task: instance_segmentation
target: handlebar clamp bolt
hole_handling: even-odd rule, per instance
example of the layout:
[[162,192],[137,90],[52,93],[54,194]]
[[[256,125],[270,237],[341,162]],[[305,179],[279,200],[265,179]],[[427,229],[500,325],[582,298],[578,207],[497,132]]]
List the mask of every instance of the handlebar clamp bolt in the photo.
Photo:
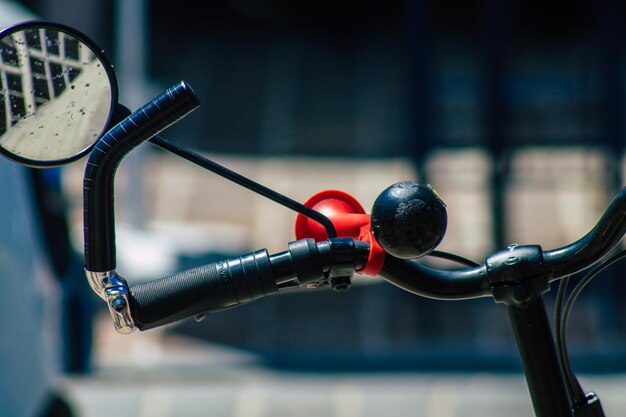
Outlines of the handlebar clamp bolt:
[[332,277],[331,280],[332,289],[338,292],[342,292],[346,291],[350,288],[351,284],[351,277],[349,276],[340,276],[336,277]]

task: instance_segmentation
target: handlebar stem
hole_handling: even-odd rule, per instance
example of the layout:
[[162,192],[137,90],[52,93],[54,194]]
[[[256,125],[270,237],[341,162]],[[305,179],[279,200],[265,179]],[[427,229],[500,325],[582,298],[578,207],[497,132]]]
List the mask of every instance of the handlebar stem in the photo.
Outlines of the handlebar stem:
[[[536,245],[526,245],[522,246],[515,244],[511,244],[504,250],[499,251],[487,257],[485,263],[487,271],[487,279],[490,285],[493,289],[503,286],[508,286],[516,284],[521,280],[527,281],[545,277],[545,269],[543,263],[543,252],[540,246]],[[520,303],[524,300],[518,300]]]
[[543,301],[543,294],[549,290],[550,284],[546,275],[541,248],[537,246],[521,246],[514,244],[505,249],[489,256],[486,261],[488,280],[491,286],[494,300],[507,306],[508,311],[536,417],[572,417],[572,411],[565,387],[563,375],[558,361],[553,337]]
[[[507,307],[531,399],[536,417],[572,417],[572,411],[564,384],[564,380],[557,357],[553,338],[542,297],[543,288],[539,285],[533,288],[521,290],[513,286],[508,288],[510,296],[503,298],[510,302]],[[524,299],[522,303],[514,294],[519,293],[524,294]],[[532,297],[525,297],[528,293]]]

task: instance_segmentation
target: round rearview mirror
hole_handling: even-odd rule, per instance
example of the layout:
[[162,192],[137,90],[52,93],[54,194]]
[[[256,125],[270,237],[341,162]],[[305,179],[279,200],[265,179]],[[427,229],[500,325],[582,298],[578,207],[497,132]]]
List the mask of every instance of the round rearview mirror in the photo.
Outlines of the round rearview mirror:
[[117,101],[117,85],[112,68],[103,52],[88,38],[74,29],[54,23],[34,21],[19,24],[0,32],[0,153],[23,165],[38,167],[51,167],[71,162],[87,154],[107,128]]

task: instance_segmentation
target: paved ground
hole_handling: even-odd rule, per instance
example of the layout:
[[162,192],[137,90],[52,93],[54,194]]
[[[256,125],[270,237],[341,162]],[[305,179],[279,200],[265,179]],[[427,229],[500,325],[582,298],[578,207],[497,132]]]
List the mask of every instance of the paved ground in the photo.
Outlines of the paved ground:
[[[466,374],[382,373],[343,374],[282,372],[261,367],[251,355],[170,335],[157,331],[118,337],[104,320],[99,326],[96,355],[97,371],[86,377],[66,378],[60,383],[82,417],[205,417],[279,417],[283,416],[340,417],[393,417],[397,416],[452,417],[503,417],[532,416],[532,410],[522,375]],[[581,380],[585,388],[598,392],[609,416],[623,415],[626,404],[626,374],[600,377],[583,376]]]

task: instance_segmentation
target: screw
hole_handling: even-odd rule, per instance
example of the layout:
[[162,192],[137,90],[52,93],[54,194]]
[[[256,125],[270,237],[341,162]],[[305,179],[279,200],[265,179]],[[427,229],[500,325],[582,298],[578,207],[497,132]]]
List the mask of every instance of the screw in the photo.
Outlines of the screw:
[[121,297],[117,297],[111,301],[111,306],[115,311],[119,313],[123,313],[126,309],[127,308],[127,304],[125,299]]
[[344,292],[350,288],[351,284],[350,276],[343,276],[341,277],[333,277],[331,282],[333,290],[340,292]]

